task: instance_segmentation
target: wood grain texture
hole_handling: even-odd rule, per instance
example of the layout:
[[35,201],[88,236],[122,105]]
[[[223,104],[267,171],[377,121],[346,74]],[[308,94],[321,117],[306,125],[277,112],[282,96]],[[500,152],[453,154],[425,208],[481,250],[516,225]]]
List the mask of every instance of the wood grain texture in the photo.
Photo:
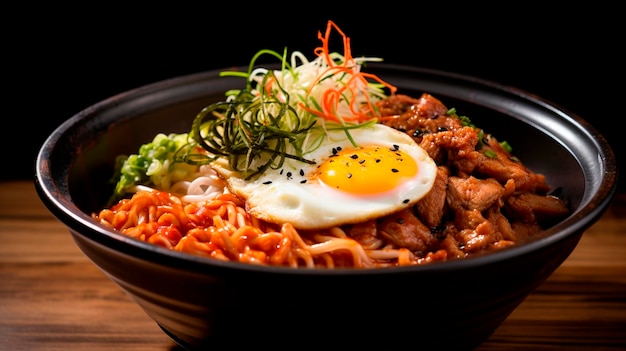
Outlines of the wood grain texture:
[[[181,351],[141,309],[79,251],[65,227],[50,214],[40,201],[31,181],[0,181],[0,350],[77,350],[102,351],[144,350]],[[510,350],[578,350],[583,351],[626,350],[626,194],[618,194],[612,205],[598,222],[586,232],[574,252],[556,272],[527,298],[477,351]]]

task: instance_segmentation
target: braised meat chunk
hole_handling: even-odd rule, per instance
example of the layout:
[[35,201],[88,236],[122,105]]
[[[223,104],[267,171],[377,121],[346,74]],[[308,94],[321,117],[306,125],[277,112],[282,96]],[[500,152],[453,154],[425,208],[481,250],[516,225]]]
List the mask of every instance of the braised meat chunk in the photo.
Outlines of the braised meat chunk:
[[378,107],[382,115],[379,122],[409,134],[435,161],[438,167],[437,177],[431,191],[411,208],[374,221],[353,225],[346,233],[366,246],[374,246],[383,241],[391,242],[400,247],[408,248],[416,261],[429,262],[465,257],[508,247],[536,234],[569,214],[569,209],[563,200],[548,193],[551,189],[545,177],[527,168],[512,152],[509,146],[449,110],[439,99],[425,93],[418,98],[405,95],[393,95],[379,102]]

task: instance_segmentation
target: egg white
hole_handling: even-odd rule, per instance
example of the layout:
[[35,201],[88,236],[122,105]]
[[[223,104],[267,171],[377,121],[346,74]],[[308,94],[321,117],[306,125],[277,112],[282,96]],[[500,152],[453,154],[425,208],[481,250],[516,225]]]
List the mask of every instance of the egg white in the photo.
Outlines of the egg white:
[[384,193],[372,195],[358,195],[347,193],[325,185],[312,176],[322,162],[333,154],[333,149],[354,147],[343,130],[329,131],[321,146],[304,156],[317,163],[313,165],[293,160],[286,161],[281,169],[269,169],[259,176],[247,181],[228,167],[227,162],[216,162],[213,166],[218,173],[226,179],[230,191],[245,200],[247,209],[251,215],[263,220],[276,223],[292,223],[295,228],[308,230],[328,228],[345,224],[356,223],[390,214],[412,205],[430,191],[436,176],[436,164],[422,148],[407,134],[381,124],[373,125],[351,130],[350,135],[357,145],[378,145],[391,148],[398,147],[413,158],[418,166],[417,174],[411,179]]

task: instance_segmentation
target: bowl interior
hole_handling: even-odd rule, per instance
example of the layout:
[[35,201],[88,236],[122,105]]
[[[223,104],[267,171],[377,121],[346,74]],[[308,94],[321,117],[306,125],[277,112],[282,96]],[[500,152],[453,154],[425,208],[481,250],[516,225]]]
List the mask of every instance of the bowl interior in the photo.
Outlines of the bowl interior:
[[[550,103],[523,91],[472,77],[422,68],[382,64],[369,64],[368,71],[397,86],[398,92],[417,97],[425,92],[437,97],[449,108],[456,108],[458,114],[468,116],[475,125],[494,135],[501,141],[506,140],[513,147],[513,151],[530,169],[545,175],[554,192],[568,203],[574,214],[547,232],[555,233],[569,227],[570,232],[589,226],[606,207],[615,192],[617,175],[613,153],[604,138],[584,120]],[[187,132],[196,114],[208,104],[223,100],[226,90],[241,88],[244,83],[242,78],[220,77],[217,70],[162,81],[119,94],[78,113],[59,127],[44,144],[38,157],[36,179],[52,210],[76,223],[88,224],[90,214],[101,209],[108,199],[114,184],[109,182],[117,155],[135,153],[140,145],[150,141],[156,133]]]

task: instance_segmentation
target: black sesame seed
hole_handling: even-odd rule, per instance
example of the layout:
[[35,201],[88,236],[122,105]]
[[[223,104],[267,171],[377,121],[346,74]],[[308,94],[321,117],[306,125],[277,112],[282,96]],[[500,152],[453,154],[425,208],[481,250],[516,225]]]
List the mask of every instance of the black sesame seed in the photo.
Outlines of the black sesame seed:
[[405,204],[409,203],[410,200],[408,199],[404,199],[406,200],[403,200],[404,205]]
[[359,156],[356,154],[354,154],[349,157],[352,159],[357,159]]
[[304,176],[304,170],[302,169],[301,168],[299,172],[300,176]]
[[363,164],[365,161],[366,160],[363,159],[359,160],[359,164]]
[[351,178],[352,177],[352,173],[348,173],[347,176],[347,178]]
[[435,119],[439,118],[439,114],[436,114],[432,116],[431,119]]
[[263,184],[268,185],[272,183],[272,181],[267,181],[263,182]]
[[286,176],[289,178],[293,177],[292,176],[292,173],[291,172],[287,172]]
[[439,132],[443,132],[448,130],[448,128],[446,127],[440,126],[442,127],[438,127],[437,130]]
[[393,168],[390,170],[394,173],[398,173],[400,171],[397,169]]
[[399,145],[394,144],[392,149],[390,150],[395,151],[399,150]]
[[445,227],[443,226],[435,226],[430,229],[430,231],[433,233],[440,233],[444,231]]
[[307,182],[307,180],[305,179],[303,180],[301,180],[300,183],[303,184]]
[[420,130],[415,130],[413,134],[413,137],[420,137],[424,134],[426,133]]
[[382,161],[380,159],[376,159],[375,161],[376,163],[380,163]]

